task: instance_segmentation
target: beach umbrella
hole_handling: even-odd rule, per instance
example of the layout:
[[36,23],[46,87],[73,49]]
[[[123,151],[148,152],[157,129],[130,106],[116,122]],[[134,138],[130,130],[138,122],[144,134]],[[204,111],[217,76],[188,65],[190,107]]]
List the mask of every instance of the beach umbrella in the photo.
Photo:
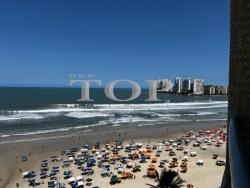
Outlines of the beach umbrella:
[[128,165],[126,166],[131,166],[132,168],[133,164],[134,163],[130,162],[126,164]]
[[128,155],[125,155],[125,154],[120,157],[122,158],[128,158]]
[[64,171],[64,173],[63,174],[67,176],[68,175],[72,173],[69,171]]
[[101,169],[101,175],[104,175],[108,173],[109,172],[105,169]]

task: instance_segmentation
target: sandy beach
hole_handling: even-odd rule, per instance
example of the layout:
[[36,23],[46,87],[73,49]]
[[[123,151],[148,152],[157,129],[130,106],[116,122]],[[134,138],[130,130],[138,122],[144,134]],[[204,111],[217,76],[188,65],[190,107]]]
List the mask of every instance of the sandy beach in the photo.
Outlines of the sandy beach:
[[[48,134],[10,137],[2,138],[0,149],[1,153],[0,160],[1,167],[0,174],[1,180],[0,187],[7,188],[11,188],[16,187],[16,182],[21,187],[29,187],[27,180],[22,177],[23,172],[34,170],[39,177],[41,161],[46,160],[50,161],[51,156],[56,156],[61,157],[61,151],[74,147],[82,148],[84,144],[94,144],[98,141],[102,146],[105,143],[112,143],[117,140],[124,140],[123,145],[129,144],[132,140],[136,143],[142,143],[142,148],[148,144],[152,146],[157,144],[163,140],[175,139],[183,135],[185,131],[211,130],[215,128],[220,128],[224,130],[226,122],[222,121],[216,122],[184,122],[183,125],[167,124],[160,124],[152,126],[147,126],[105,127],[100,127],[93,129],[73,130],[68,132]],[[215,147],[214,145],[208,146],[206,150],[201,150],[200,147],[193,147],[191,143],[186,149],[197,153],[197,157],[189,157],[188,162],[188,172],[179,174],[186,181],[185,184],[189,183],[198,188],[204,188],[219,187],[221,182],[224,169],[224,166],[216,166],[216,160],[212,159],[213,154],[219,154],[218,160],[225,161],[225,142],[219,147]],[[100,173],[100,169],[97,165],[93,167],[94,173],[91,177],[93,179],[92,186],[125,188],[126,187],[149,187],[156,186],[157,182],[153,179],[143,177],[146,173],[150,160],[145,164],[141,164],[141,172],[136,172],[136,178],[132,180],[128,179],[123,181],[119,184],[110,186],[110,177],[101,178]],[[63,177],[63,171],[66,170],[61,168],[63,163],[61,161],[54,164],[50,162],[49,166],[55,165],[60,166],[60,174],[59,172],[60,182],[65,182],[67,187],[71,187]],[[166,160],[171,161],[173,157],[169,156],[169,152],[163,151],[158,159],[157,166],[160,160]],[[81,175],[81,171],[73,164],[66,169],[72,171],[75,177]],[[176,153],[176,158],[180,160],[184,157],[183,151],[174,150]],[[47,187],[48,178],[43,180],[44,183],[36,187]],[[199,167],[196,163],[200,159],[204,160],[204,165]],[[27,161],[23,162],[20,156],[27,156]],[[155,156],[157,150],[153,150],[151,155]],[[137,161],[132,161],[133,165],[137,164]],[[180,171],[179,167],[172,170]],[[114,165],[110,168],[114,171]],[[160,172],[161,168],[156,168]],[[84,176],[85,179],[89,176]]]

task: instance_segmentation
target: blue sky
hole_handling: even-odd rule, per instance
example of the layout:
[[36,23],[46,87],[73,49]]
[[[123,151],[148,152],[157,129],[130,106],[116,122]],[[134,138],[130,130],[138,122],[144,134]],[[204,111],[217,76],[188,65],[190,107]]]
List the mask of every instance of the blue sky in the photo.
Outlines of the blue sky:
[[229,0],[94,0],[71,1],[55,0],[21,0],[1,0],[0,5],[0,86],[67,86],[69,82],[69,74],[95,74],[97,79],[101,79],[105,83],[115,79],[127,79],[134,80],[142,84],[148,79],[169,78],[173,79],[177,76],[205,79],[206,83],[221,84],[227,84],[229,57]]

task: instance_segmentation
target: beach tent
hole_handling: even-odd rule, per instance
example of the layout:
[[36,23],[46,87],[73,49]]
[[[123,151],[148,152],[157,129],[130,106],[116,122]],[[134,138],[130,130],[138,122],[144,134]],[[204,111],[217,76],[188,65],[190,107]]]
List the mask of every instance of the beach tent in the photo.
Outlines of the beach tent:
[[174,140],[170,139],[172,140],[169,140],[170,143],[174,142]]
[[79,157],[83,154],[81,152],[77,152],[76,156],[77,154],[77,157]]
[[170,146],[170,143],[169,142],[165,142],[164,146],[165,145],[166,146]]
[[78,187],[82,186],[83,187],[84,186],[84,182],[83,181],[79,181],[77,185]]
[[177,143],[173,143],[172,145],[173,147],[177,147]]
[[159,144],[158,142],[158,146],[163,146],[164,144],[160,142]]
[[121,149],[121,146],[116,146],[117,149]]
[[76,181],[80,181],[84,179],[83,178],[82,176],[78,176],[74,179],[76,179]]
[[199,165],[203,165],[204,163],[204,161],[200,159],[200,160],[197,161],[198,166]]
[[97,157],[96,155],[97,159],[101,159],[102,157],[102,155],[97,155]]
[[141,149],[138,151],[143,152],[147,152],[147,149]]
[[120,168],[117,169],[117,172],[120,173],[124,172],[125,170],[124,169],[120,167]]
[[106,152],[106,148],[101,148],[100,152],[101,151],[102,152]]
[[202,150],[206,150],[207,148],[207,146],[202,146],[201,148]]
[[85,149],[81,149],[82,154],[83,153],[87,153],[88,151],[88,149],[84,148]]
[[105,169],[101,169],[101,176],[103,176],[108,175],[108,171]]
[[24,178],[28,177],[29,173],[28,170],[27,172],[23,172],[22,177],[23,175],[23,179]]
[[137,148],[138,147],[142,147],[142,143],[136,143]]
[[197,152],[192,152],[191,151],[190,156],[193,156],[191,157],[197,156]]
[[48,183],[48,187],[50,188],[51,187],[55,187],[55,182],[53,181],[49,181]]
[[72,177],[68,179],[68,183],[71,183],[76,181],[77,180],[73,177]]
[[73,160],[74,162],[74,157],[69,157],[68,160],[72,162]]
[[188,158],[189,157],[185,156],[184,155],[183,160],[188,160]]

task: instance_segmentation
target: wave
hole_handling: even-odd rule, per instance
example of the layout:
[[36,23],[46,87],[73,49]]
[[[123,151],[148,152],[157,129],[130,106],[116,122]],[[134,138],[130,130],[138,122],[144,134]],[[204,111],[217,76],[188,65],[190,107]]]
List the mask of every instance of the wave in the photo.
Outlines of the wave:
[[[137,110],[151,110],[182,109],[195,109],[212,108],[227,107],[228,102],[226,101],[213,101],[209,102],[190,102],[170,103],[165,103],[135,104],[100,104],[94,105],[94,108],[82,108],[78,105],[67,104],[63,105],[58,108],[48,108],[44,109],[28,110],[20,110],[16,112],[23,113],[45,113],[72,112],[87,111],[85,112],[102,111],[113,111],[126,110],[130,111]],[[12,111],[8,111],[9,114]]]
[[[173,114],[169,114],[165,112],[170,112],[178,110],[201,110],[206,109],[227,108],[227,101],[212,101],[210,102],[191,102],[171,103],[137,104],[100,104],[96,105],[94,109],[90,109],[82,108],[78,105],[78,106],[71,104],[59,105],[58,104],[59,108],[51,108],[27,110],[12,111],[0,112],[0,121],[33,120],[62,116],[76,118],[80,119],[83,118],[106,117],[110,116],[114,116],[118,114],[127,114],[138,113],[142,114],[147,115],[153,118],[156,117],[162,117],[164,116],[169,117],[173,116],[174,117],[185,115],[191,116],[208,115],[216,115],[217,112],[205,112],[191,113]],[[165,113],[158,113],[162,111]]]
[[0,117],[0,121],[8,121],[23,120],[29,120],[31,119],[36,120],[45,118],[44,116],[36,114],[28,113],[16,113],[18,114],[5,115],[1,115]]
[[68,117],[79,118],[84,118],[99,117],[106,117],[110,115],[103,113],[98,113],[82,112],[70,112],[64,115]]
[[217,118],[219,119],[203,119],[195,120],[200,122],[205,121],[227,121],[227,119],[225,118],[219,118],[221,119]]

